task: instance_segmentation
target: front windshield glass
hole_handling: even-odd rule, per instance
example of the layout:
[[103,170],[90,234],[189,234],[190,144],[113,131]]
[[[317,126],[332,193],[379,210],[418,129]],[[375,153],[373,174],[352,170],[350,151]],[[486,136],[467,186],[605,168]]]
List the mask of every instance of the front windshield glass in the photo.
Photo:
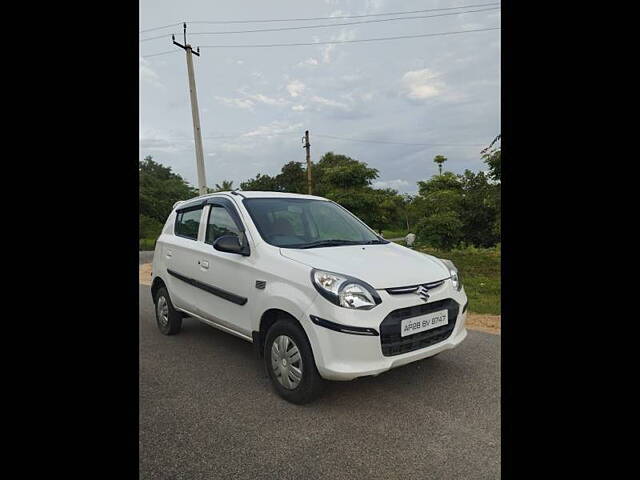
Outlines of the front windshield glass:
[[285,198],[254,198],[244,200],[244,204],[264,240],[272,245],[289,248],[313,248],[346,245],[353,245],[383,243],[388,243],[381,239],[352,214],[332,202],[313,199]]

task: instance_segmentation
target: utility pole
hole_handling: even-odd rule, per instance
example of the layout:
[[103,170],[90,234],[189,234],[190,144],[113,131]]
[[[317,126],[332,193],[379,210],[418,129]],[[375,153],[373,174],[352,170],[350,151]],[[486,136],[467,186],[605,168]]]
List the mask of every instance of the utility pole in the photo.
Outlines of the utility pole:
[[305,132],[305,137],[303,137],[304,148],[306,149],[307,174],[307,178],[308,194],[312,195],[312,170],[310,153],[309,132],[307,129]]
[[200,56],[199,46],[195,52],[187,42],[186,35],[186,23],[183,23],[184,45],[175,41],[175,35],[171,35],[174,44],[184,49],[186,54],[188,77],[194,134],[196,157],[199,194],[203,195],[207,193],[206,178],[205,173],[203,149],[201,132],[195,80],[192,55]]

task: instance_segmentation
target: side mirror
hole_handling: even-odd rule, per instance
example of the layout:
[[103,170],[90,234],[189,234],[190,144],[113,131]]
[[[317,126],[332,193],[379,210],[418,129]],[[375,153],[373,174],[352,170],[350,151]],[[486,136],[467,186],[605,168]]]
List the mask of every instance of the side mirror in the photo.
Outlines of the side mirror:
[[238,254],[243,254],[243,248],[238,237],[234,235],[226,235],[218,238],[213,244],[214,248],[219,251]]

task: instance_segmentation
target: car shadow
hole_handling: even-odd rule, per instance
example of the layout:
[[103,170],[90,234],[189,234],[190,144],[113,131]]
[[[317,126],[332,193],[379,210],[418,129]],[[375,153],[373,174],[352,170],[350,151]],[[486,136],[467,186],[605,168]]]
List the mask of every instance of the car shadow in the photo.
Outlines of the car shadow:
[[[444,351],[438,355],[392,369],[375,376],[362,377],[349,381],[325,381],[322,393],[311,405],[334,405],[357,404],[365,401],[370,404],[383,403],[409,397],[418,398],[427,401],[432,397],[440,397],[444,395],[455,395],[457,388],[455,378],[467,377],[468,372],[456,362],[454,351]],[[264,386],[269,386],[270,381],[262,360],[258,360],[252,344],[242,339],[202,323],[196,319],[184,318],[182,336],[189,336],[189,342],[195,342],[193,347],[209,350],[214,355],[224,356],[224,361],[227,366],[254,376]],[[430,388],[430,385],[437,385],[437,388]],[[232,384],[225,388],[233,388]]]

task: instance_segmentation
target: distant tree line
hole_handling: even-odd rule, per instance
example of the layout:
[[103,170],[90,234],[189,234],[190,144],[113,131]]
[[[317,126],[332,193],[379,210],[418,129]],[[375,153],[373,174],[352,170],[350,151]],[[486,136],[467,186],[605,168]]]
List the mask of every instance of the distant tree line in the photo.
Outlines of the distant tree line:
[[[416,195],[400,194],[394,189],[373,188],[372,184],[379,176],[378,170],[347,156],[330,152],[324,154],[318,162],[312,164],[314,195],[325,197],[337,202],[359,217],[375,230],[411,231],[415,233],[418,241],[438,248],[449,249],[463,244],[484,247],[495,246],[500,240],[500,212],[501,150],[492,144],[480,153],[488,169],[488,173],[466,170],[459,175],[441,169],[447,158],[438,154],[434,159],[441,172],[427,180],[417,182],[419,191]],[[155,238],[159,233],[175,202],[197,196],[197,190],[189,185],[182,177],[156,162],[149,156],[140,162],[140,238]],[[292,161],[284,165],[279,173],[273,176],[261,174],[240,184],[240,190],[278,191],[307,194],[306,167],[303,163]],[[233,190],[233,183],[225,180],[209,191]]]

